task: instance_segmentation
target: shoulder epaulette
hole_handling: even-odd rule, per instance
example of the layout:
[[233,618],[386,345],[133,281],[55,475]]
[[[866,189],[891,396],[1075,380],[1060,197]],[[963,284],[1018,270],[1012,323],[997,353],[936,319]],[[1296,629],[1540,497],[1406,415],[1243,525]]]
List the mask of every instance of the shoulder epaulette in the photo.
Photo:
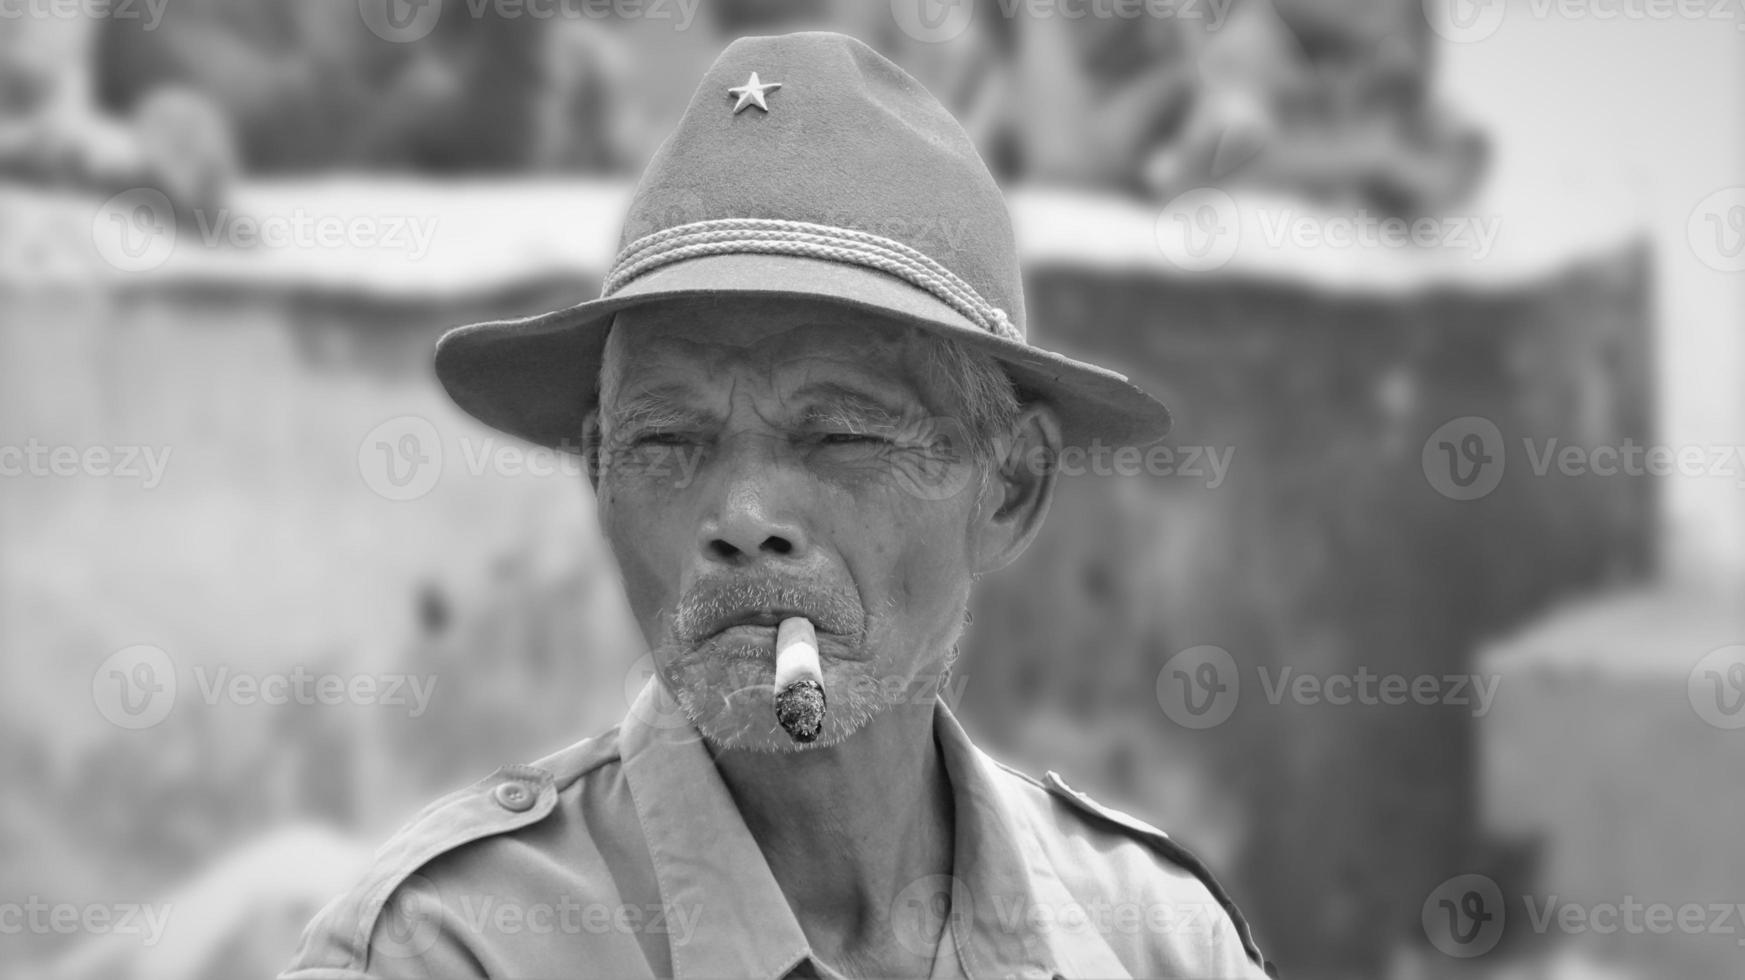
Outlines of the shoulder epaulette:
[[[590,771],[617,757],[615,732],[578,742],[531,765],[507,765],[473,784],[441,798],[424,808],[378,849],[360,882],[324,909],[305,937],[325,936],[326,949],[307,948],[300,953],[320,960],[305,966],[366,968],[371,956],[373,938],[386,904],[435,901],[428,887],[420,887],[417,871],[442,855],[474,842],[529,826],[548,816],[557,804],[559,792]],[[414,935],[394,937],[392,941],[401,946],[418,941],[415,927]],[[402,909],[415,923],[424,909],[410,907]]]
[[1160,856],[1190,872],[1203,883],[1234,924],[1247,955],[1271,977],[1278,977],[1276,967],[1264,957],[1253,937],[1251,928],[1233,900],[1202,861],[1162,831],[1140,819],[1099,803],[1084,793],[1073,789],[1055,772],[1048,771],[1041,783],[1047,790],[1099,824],[1109,826],[1144,843]]

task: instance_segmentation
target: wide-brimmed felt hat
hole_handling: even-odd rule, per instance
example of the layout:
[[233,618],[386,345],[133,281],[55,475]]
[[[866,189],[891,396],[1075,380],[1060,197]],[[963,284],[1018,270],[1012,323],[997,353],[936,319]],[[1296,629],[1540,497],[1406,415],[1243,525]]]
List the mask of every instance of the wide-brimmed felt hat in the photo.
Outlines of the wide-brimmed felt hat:
[[574,450],[581,442],[584,416],[595,406],[604,341],[617,311],[665,299],[694,298],[725,303],[748,297],[811,298],[883,314],[853,321],[919,326],[998,359],[1025,397],[1046,401],[1060,414],[1066,444],[1150,445],[1168,433],[1168,409],[1119,373],[1029,345],[1020,269],[1009,213],[994,180],[961,126],[917,81],[860,41],[828,32],[738,39],[711,66],[679,125],[648,166],[632,198],[615,263],[605,277],[600,298],[538,316],[470,325],[447,332],[436,346],[436,374],[458,406],[495,428],[546,446]]

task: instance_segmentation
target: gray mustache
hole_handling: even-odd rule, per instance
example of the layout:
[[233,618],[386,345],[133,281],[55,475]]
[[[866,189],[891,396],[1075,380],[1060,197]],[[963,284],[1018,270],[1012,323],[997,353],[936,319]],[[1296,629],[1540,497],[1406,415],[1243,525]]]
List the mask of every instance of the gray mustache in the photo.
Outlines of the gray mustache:
[[696,643],[715,631],[715,625],[726,619],[763,608],[796,610],[810,620],[817,631],[857,639],[863,628],[864,617],[858,598],[846,591],[780,580],[734,578],[701,582],[679,602],[672,621],[673,635],[684,642]]

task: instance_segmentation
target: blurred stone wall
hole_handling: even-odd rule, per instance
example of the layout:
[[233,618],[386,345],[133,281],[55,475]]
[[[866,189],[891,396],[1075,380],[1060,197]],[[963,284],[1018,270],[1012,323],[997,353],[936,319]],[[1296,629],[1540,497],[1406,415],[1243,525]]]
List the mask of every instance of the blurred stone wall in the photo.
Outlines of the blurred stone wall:
[[[1745,808],[1745,743],[1741,743],[1741,637],[1745,637],[1745,606],[1738,595],[1706,595],[1687,587],[1658,585],[1561,604],[1525,628],[1487,645],[1482,663],[1510,678],[1508,690],[1479,728],[1482,815],[1487,833],[1535,849],[1537,860],[1525,880],[1499,882],[1507,907],[1504,941],[1583,944],[1597,959],[1633,966],[1643,975],[1720,980],[1738,976],[1743,931],[1735,904],[1745,892],[1745,843],[1739,835],[1739,815]],[[1602,916],[1624,904],[1702,907],[1699,925],[1641,927],[1643,912],[1617,926]],[[1577,906],[1594,916],[1581,930],[1537,936],[1523,896],[1539,908]],[[1717,915],[1713,902],[1730,911]]]
[[[1222,485],[1190,472],[1151,477],[1070,477],[1034,549],[1008,574],[985,583],[962,666],[966,716],[1031,769],[1055,768],[1093,794],[1128,802],[1221,868],[1285,975],[1375,976],[1395,945],[1422,942],[1419,907],[1437,883],[1488,858],[1479,852],[1472,706],[1272,704],[1255,671],[1430,676],[1474,674],[1479,645],[1556,600],[1608,582],[1642,579],[1653,567],[1653,482],[1536,476],[1521,449],[1523,437],[1592,445],[1645,442],[1651,430],[1648,256],[1629,247],[1529,284],[1366,293],[1219,276],[1185,278],[1048,267],[1031,269],[1032,329],[1042,342],[1119,365],[1179,409],[1172,445],[1234,451]],[[1442,424],[1466,415],[1494,420],[1511,452],[1499,486],[1481,500],[1446,498],[1426,476],[1424,445]],[[1159,674],[1175,654],[1207,644],[1229,652],[1242,680],[1229,720],[1201,731],[1178,726],[1160,709]]]

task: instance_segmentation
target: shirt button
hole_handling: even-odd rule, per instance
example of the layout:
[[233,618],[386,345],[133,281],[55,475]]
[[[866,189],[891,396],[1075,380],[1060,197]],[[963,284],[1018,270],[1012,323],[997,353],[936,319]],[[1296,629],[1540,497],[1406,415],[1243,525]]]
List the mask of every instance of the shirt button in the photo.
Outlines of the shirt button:
[[524,812],[533,806],[537,796],[532,787],[527,782],[516,780],[509,780],[498,785],[494,791],[494,796],[498,804],[511,812]]

